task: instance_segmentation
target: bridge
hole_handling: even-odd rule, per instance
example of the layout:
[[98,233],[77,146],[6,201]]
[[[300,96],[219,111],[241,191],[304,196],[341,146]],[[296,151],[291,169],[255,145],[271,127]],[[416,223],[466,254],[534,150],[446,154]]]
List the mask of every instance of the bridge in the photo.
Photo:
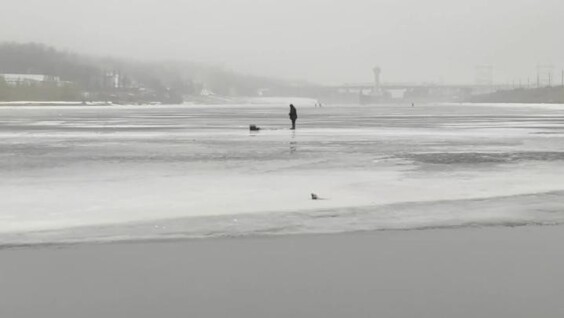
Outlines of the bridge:
[[486,83],[478,84],[447,84],[425,83],[383,83],[381,80],[381,68],[377,67],[373,68],[374,82],[370,83],[363,83],[349,84],[351,83],[335,86],[334,89],[357,90],[371,90],[375,91],[382,90],[448,90],[471,91],[490,91],[488,92],[499,90],[512,88],[507,85],[495,85],[490,81]]
[[426,89],[434,89],[457,90],[477,90],[481,91],[509,89],[513,87],[509,85],[477,84],[445,84],[423,83],[382,83],[377,86],[373,83],[346,83],[341,85],[329,86],[335,89],[364,90],[382,89],[383,90],[403,90]]
[[491,83],[477,84],[449,84],[427,83],[402,83],[382,82],[380,78],[381,70],[377,67],[373,69],[374,75],[374,81],[370,83],[347,83],[340,85],[298,85],[270,90],[267,92],[273,96],[293,96],[315,98],[321,101],[348,104],[369,104],[401,102],[412,102],[427,101],[431,102],[440,101],[448,102],[455,101],[465,101],[470,99],[474,96],[487,94],[502,90],[506,90],[514,88],[510,85],[495,85]]
[[385,83],[381,81],[381,70],[378,66],[373,69],[374,77],[374,82],[370,83],[349,83],[326,87],[329,90],[344,95],[358,94],[359,103],[367,103],[382,102],[401,99],[420,100],[443,100],[448,101],[463,100],[475,95],[489,94],[497,91],[511,89],[511,85],[495,85],[491,83],[473,84],[447,84],[425,83]]

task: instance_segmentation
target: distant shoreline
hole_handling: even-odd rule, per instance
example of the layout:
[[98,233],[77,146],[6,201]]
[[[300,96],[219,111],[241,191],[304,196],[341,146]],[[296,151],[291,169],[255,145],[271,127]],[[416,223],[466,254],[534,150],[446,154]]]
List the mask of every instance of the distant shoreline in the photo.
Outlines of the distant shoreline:
[[110,102],[93,102],[71,101],[9,101],[7,102],[0,102],[0,106],[110,106],[114,104]]
[[[101,101],[88,102],[74,101],[6,101],[0,103],[0,107],[15,107],[20,106],[24,107],[29,106],[35,107],[40,106],[115,106],[134,106],[167,105],[172,105],[174,104],[151,103],[117,103]],[[228,105],[253,104],[292,103],[300,103],[307,105],[314,102],[314,99],[302,98],[280,97],[276,98],[256,98],[224,100],[220,102],[218,100],[198,101],[187,101],[179,105]],[[425,104],[453,104],[476,105],[482,105],[486,104],[491,105],[513,104],[518,105],[560,105],[564,103],[559,101],[533,102],[535,101],[525,102],[497,101],[482,101],[476,100],[475,101],[445,102],[439,101],[422,103]],[[409,104],[406,102],[391,102],[386,103],[366,104],[367,105],[353,104],[326,103],[326,105],[333,105],[362,106],[375,107],[389,105],[398,105]]]
[[0,101],[0,107],[5,106],[83,106],[134,106],[169,105],[232,105],[251,104],[255,105],[268,104],[288,104],[292,103],[300,105],[305,105],[312,106],[318,101],[312,98],[294,97],[247,97],[219,98],[215,98],[205,98],[190,100],[186,100],[182,103],[176,104],[170,104],[158,102],[153,102],[135,103],[137,102],[126,103],[107,101],[94,101],[90,102],[76,101]]

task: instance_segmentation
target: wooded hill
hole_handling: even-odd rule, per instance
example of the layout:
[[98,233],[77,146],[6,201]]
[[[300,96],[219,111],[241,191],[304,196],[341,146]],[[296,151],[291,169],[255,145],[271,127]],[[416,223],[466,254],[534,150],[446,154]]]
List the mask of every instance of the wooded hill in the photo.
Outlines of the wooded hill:
[[57,80],[56,82],[34,83],[21,83],[17,85],[11,85],[0,78],[0,100],[105,100],[119,102],[181,102],[184,97],[201,95],[202,90],[222,96],[256,96],[258,91],[264,89],[282,90],[293,85],[287,81],[240,74],[220,67],[188,62],[174,61],[148,62],[119,58],[90,56],[60,50],[41,44],[1,43],[0,48],[0,74],[41,74]]

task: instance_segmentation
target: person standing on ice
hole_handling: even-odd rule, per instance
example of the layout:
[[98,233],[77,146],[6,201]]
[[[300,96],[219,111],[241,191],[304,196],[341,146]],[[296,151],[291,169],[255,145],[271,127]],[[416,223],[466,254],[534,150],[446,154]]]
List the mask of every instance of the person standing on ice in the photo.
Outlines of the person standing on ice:
[[290,111],[289,116],[292,122],[292,130],[295,130],[295,126],[297,118],[298,118],[297,113],[297,111],[293,104],[290,104]]

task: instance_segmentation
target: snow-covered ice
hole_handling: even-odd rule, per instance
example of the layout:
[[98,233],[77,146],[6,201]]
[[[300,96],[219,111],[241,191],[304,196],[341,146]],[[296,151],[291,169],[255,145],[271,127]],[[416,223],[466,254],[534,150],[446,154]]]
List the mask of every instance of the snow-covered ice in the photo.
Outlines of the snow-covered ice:
[[[289,130],[288,107],[282,104],[222,106],[127,106],[95,107],[57,106],[27,107],[0,107],[0,240],[4,245],[52,242],[228,236],[260,234],[325,233],[349,231],[492,225],[554,224],[564,222],[564,105],[448,105],[332,107],[315,108],[311,105],[297,103],[299,118],[296,132]],[[249,132],[250,123],[263,128],[260,132]],[[312,201],[309,196],[313,191],[325,200]]]

